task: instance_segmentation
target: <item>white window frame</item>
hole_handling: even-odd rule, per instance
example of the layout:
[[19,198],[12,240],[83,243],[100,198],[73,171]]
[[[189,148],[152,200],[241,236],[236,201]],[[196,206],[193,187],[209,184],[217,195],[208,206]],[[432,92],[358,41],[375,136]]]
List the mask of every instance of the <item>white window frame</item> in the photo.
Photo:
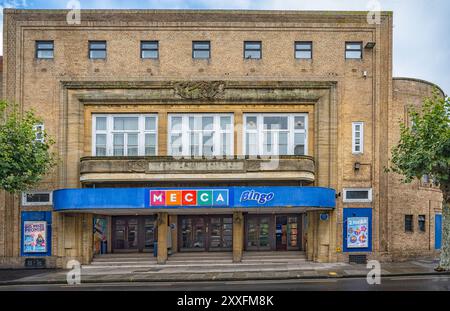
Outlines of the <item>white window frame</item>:
[[[360,121],[356,122],[352,122],[352,153],[355,154],[363,154],[364,152],[364,122]],[[359,125],[360,127],[360,145],[359,143],[360,150],[358,151],[356,150],[356,146],[359,144],[356,144],[356,126]]]
[[[37,191],[28,191],[22,192],[22,206],[48,206],[53,204],[53,192],[51,191],[41,191],[35,190]],[[49,194],[49,201],[47,202],[28,202],[27,199],[27,194]]]
[[[344,188],[343,191],[343,202],[346,203],[351,203],[355,202],[360,203],[368,203],[372,202],[372,188]],[[350,191],[368,191],[368,198],[366,199],[348,199],[347,196],[347,192]]]
[[[276,153],[268,154],[264,154],[264,126],[263,117],[288,117],[288,151],[287,155],[294,155],[294,141],[296,133],[301,133],[305,134],[305,140],[304,155],[308,155],[308,113],[243,113],[243,139],[242,137],[243,144],[242,149],[245,155],[249,155],[246,149],[247,143],[246,135],[247,133],[247,117],[257,117],[257,130],[250,130],[257,133],[257,139],[258,151],[256,155],[263,155],[265,156],[276,155]],[[295,125],[294,123],[295,117],[304,117],[305,121],[304,129],[302,130],[295,129]],[[274,146],[278,146],[278,144],[274,143]]]
[[[214,150],[212,156],[220,157],[223,156],[233,156],[234,154],[234,117],[233,113],[200,113],[196,114],[188,113],[169,113],[168,116],[167,141],[167,152],[169,156],[173,156],[171,147],[172,125],[172,118],[181,116],[182,120],[181,126],[182,126],[181,132],[182,136],[181,140],[182,150],[181,155],[174,155],[177,156],[185,156],[187,157],[194,156],[190,154],[190,140],[189,117],[213,117],[213,129],[214,135],[213,142]],[[227,153],[223,155],[220,153],[222,142],[222,134],[226,134],[230,134],[231,138]],[[223,131],[220,126],[220,117],[230,117],[231,121],[231,128]],[[196,156],[203,156],[202,140],[203,136],[202,134],[199,143],[199,152],[201,154]]]
[[[138,134],[138,156],[145,156],[145,134],[155,134],[156,140],[155,155],[158,155],[158,114],[154,113],[140,114],[101,114],[94,113],[92,116],[92,155],[96,157],[96,134],[106,134],[106,156],[114,156],[113,151],[113,134],[118,132],[123,133],[131,132]],[[128,131],[116,131],[113,129],[114,123],[114,117],[138,117],[138,130]],[[156,126],[155,130],[145,130],[145,117],[154,117]],[[96,130],[96,117],[106,117],[106,130]],[[124,142],[124,157],[128,156],[127,153],[127,135],[124,135]]]
[[[45,127],[44,123],[38,123],[33,126],[33,130],[35,133],[35,141],[40,141],[38,142],[44,143],[45,139],[44,135],[45,131]],[[42,137],[40,139],[36,137],[39,131],[42,135]]]

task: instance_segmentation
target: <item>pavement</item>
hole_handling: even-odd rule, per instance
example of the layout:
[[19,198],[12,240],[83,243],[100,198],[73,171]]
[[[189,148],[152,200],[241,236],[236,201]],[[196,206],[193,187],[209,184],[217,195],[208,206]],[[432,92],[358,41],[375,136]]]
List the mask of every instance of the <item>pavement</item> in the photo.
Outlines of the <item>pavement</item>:
[[[364,264],[334,263],[316,263],[307,261],[302,253],[277,254],[269,253],[253,253],[245,254],[242,263],[232,263],[229,253],[220,253],[176,254],[170,257],[166,264],[162,265],[156,263],[155,258],[148,254],[120,255],[105,255],[98,257],[89,265],[80,266],[81,283],[113,283],[136,282],[188,282],[273,280],[365,278],[370,270]],[[37,270],[29,269],[0,270],[0,287],[8,285],[67,284],[67,275],[74,275],[70,270],[52,269]],[[438,264],[439,260],[435,258],[423,258],[412,261],[381,263],[381,277],[414,276],[434,275],[441,276],[450,276],[450,272],[438,272],[434,270]]]

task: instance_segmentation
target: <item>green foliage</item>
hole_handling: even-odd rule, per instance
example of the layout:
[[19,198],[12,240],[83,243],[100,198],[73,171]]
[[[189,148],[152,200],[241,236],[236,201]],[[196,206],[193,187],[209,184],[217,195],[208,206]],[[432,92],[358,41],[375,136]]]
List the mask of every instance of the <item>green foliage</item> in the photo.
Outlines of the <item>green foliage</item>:
[[14,193],[29,189],[43,178],[44,176],[56,162],[56,155],[49,150],[55,142],[43,132],[44,142],[36,141],[36,132],[34,128],[35,125],[41,123],[41,120],[36,116],[32,110],[20,113],[17,106],[4,101],[0,101],[0,189],[6,190],[7,192]]
[[[391,170],[404,176],[404,182],[410,182],[415,178],[420,178],[424,175],[429,175],[432,179],[441,184],[441,189],[448,189],[450,174],[450,102],[448,97],[443,98],[435,91],[433,97],[425,99],[422,108],[418,111],[412,108],[409,113],[411,124],[400,123],[401,137],[399,143],[392,150],[392,159]],[[444,193],[444,198],[446,197],[446,193]]]

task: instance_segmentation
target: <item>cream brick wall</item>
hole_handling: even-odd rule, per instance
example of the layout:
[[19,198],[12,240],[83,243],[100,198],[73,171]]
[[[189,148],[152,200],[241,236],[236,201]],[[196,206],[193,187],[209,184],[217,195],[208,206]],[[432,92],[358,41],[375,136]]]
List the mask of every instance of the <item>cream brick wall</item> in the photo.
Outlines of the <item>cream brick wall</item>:
[[[426,185],[419,181],[414,181],[410,184],[402,184],[400,175],[394,174],[389,174],[389,192],[388,197],[389,207],[389,219],[390,251],[394,259],[398,258],[402,259],[423,254],[433,255],[437,253],[434,248],[435,228],[434,218],[436,213],[441,213],[442,209],[442,194],[438,188]],[[414,79],[398,78],[393,83],[394,89],[393,104],[390,110],[389,120],[391,125],[388,132],[389,136],[389,146],[392,147],[397,143],[400,137],[399,123],[404,122],[408,123],[408,112],[412,107],[416,109],[420,108],[424,98],[432,96],[432,91],[435,86],[428,82]],[[404,215],[413,215],[413,224],[414,232],[405,232],[404,227]],[[418,215],[425,215],[426,223],[426,228],[425,232],[420,232],[418,226]],[[442,91],[438,88],[437,90],[443,95]]]

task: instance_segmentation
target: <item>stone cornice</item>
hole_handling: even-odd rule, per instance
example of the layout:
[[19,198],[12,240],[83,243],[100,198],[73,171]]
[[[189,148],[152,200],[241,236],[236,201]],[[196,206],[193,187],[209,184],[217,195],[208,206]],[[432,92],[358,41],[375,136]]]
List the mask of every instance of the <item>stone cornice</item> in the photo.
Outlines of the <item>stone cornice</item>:
[[[335,81],[320,82],[300,81],[201,81],[105,81],[101,82],[95,81],[61,81],[63,88],[77,90],[81,90],[74,95],[83,104],[137,102],[154,102],[158,103],[177,102],[204,102],[208,103],[215,102],[300,102],[316,102],[321,96],[320,92],[310,92],[310,90],[327,90],[336,85]],[[112,92],[107,90],[122,90],[122,92]],[[88,91],[95,90],[95,92]]]
[[[113,22],[117,23],[126,22],[161,23],[188,23],[193,22],[222,23],[226,24],[235,23],[276,23],[280,24],[291,23],[336,23],[341,24],[346,23],[367,24],[367,17],[368,11],[300,11],[286,10],[282,11],[278,10],[81,10],[82,21],[82,25],[88,22]],[[68,10],[35,10],[5,9],[5,15],[15,15],[17,20],[30,21],[54,21],[65,22]],[[392,12],[386,11],[381,13],[382,19],[392,16]]]

